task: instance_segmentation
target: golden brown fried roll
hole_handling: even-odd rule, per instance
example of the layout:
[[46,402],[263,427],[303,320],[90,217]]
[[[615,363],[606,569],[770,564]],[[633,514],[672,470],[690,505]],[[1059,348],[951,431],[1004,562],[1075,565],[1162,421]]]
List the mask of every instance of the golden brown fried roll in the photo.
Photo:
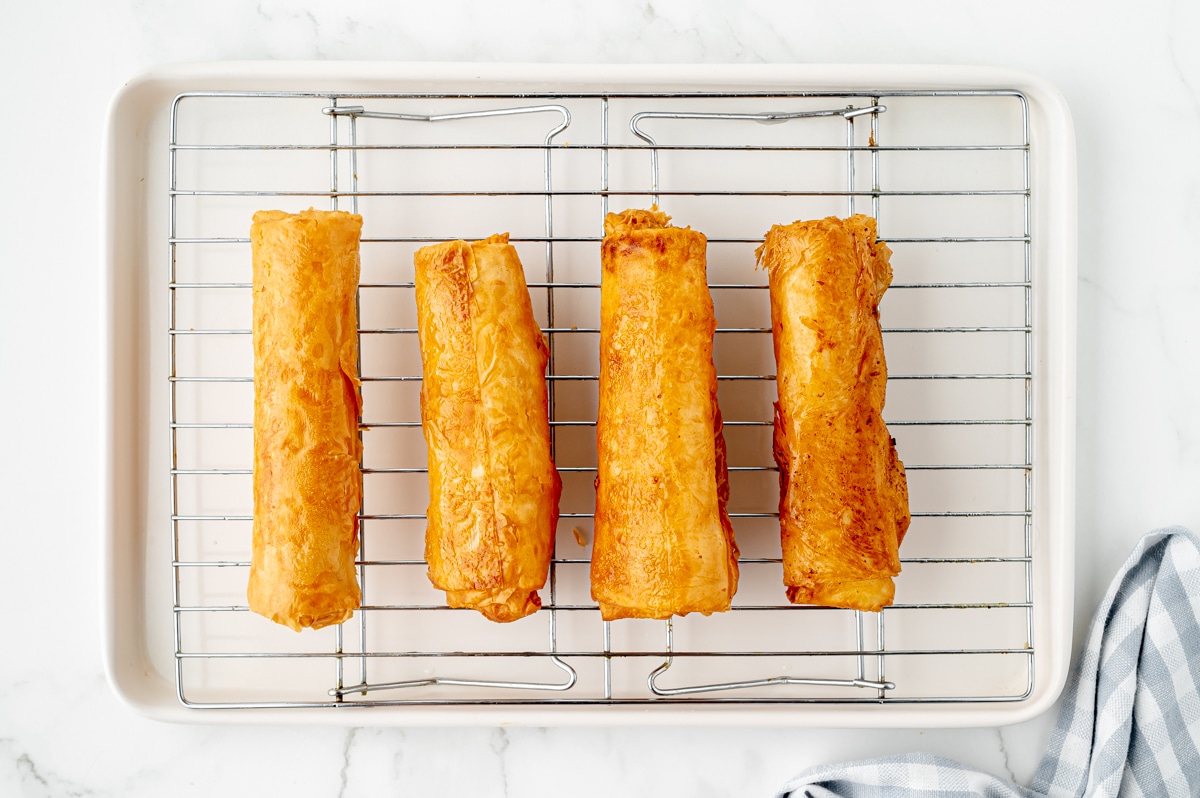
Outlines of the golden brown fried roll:
[[729,609],[738,582],[737,549],[727,511],[728,479],[712,349],[715,320],[706,278],[706,238],[696,231],[670,226],[668,215],[655,210],[632,210],[606,216],[602,255],[597,491],[590,588],[605,621],[627,617],[663,619],[692,612],[710,613]]
[[775,405],[773,450],[780,474],[780,515],[785,583],[789,601],[875,611],[893,602],[893,576],[900,572],[898,548],[910,522],[905,471],[882,419],[887,376],[877,305],[891,282],[890,249],[876,238],[875,219],[857,214],[844,221],[835,217],[772,227],[757,255],[768,273],[779,401]]
[[310,210],[304,212],[260,211],[254,215],[251,233],[253,268],[254,423],[253,544],[248,593],[249,609],[297,631],[305,627],[319,628],[348,620],[362,600],[356,579],[357,519],[361,497],[361,444],[358,429],[361,407],[358,361],[356,297],[359,275],[359,238],[363,219],[356,214]]
[[533,613],[542,605],[537,592],[546,582],[557,520],[561,483],[551,457],[546,382],[548,348],[535,319],[519,256],[504,233],[479,242],[454,241],[423,248],[415,253],[416,302],[423,369],[421,413],[429,457],[430,501],[425,545],[431,583],[446,593],[448,606],[477,609],[492,621],[509,622]]

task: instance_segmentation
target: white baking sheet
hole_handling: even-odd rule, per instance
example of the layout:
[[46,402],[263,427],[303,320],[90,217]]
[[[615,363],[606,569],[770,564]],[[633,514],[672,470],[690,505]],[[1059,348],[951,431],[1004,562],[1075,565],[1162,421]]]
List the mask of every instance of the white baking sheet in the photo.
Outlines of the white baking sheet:
[[[291,719],[352,723],[501,722],[545,723],[687,721],[859,725],[974,725],[1015,722],[1048,707],[1062,686],[1069,654],[1073,496],[1074,284],[1074,155],[1069,116],[1057,92],[1032,76],[996,70],[893,67],[567,67],[361,64],[222,64],[170,68],[132,82],[114,101],[109,133],[106,317],[112,357],[106,394],[105,622],[110,676],[118,692],[148,715],[190,721]],[[732,474],[732,509],[745,562],[734,613],[674,622],[675,659],[660,688],[803,677],[885,678],[894,689],[776,684],[663,698],[648,691],[647,676],[664,662],[664,624],[634,621],[602,625],[586,591],[587,549],[592,473],[566,470],[555,574],[553,630],[548,609],[507,627],[443,609],[420,564],[422,521],[425,501],[424,454],[419,428],[374,425],[417,419],[415,381],[368,380],[365,391],[366,496],[365,523],[366,621],[346,624],[339,643],[333,629],[296,635],[244,611],[245,566],[249,556],[249,474],[180,473],[172,525],[172,419],[176,470],[194,472],[250,469],[251,430],[193,425],[249,422],[252,399],[249,335],[205,333],[249,328],[248,244],[219,240],[244,237],[254,209],[330,206],[330,129],[326,97],[188,97],[178,101],[176,142],[174,166],[174,247],[170,247],[171,110],[178,93],[218,90],[471,95],[555,94],[572,115],[552,154],[554,281],[581,286],[554,289],[555,369],[560,376],[595,374],[599,224],[604,211],[650,203],[650,153],[626,124],[639,111],[789,112],[831,108],[831,97],[713,97],[725,93],[915,91],[923,96],[888,97],[876,124],[880,152],[855,154],[856,210],[879,215],[881,233],[893,242],[895,283],[881,308],[891,380],[886,415],[909,473],[914,525],[901,553],[906,565],[881,632],[876,618],[841,611],[782,611],[777,521],[775,473],[750,469]],[[411,253],[424,240],[512,233],[532,284],[547,282],[544,150],[535,147],[560,119],[551,113],[433,123],[359,120],[356,161],[339,151],[337,180],[364,219],[362,327],[373,331],[412,328]],[[709,282],[728,286],[766,282],[753,265],[754,240],[772,223],[848,212],[844,121],[837,118],[779,122],[648,119],[642,125],[660,143],[658,200],[666,212],[709,235]],[[346,702],[390,702],[369,711],[347,707],[273,708],[274,703],[323,704],[335,685],[439,678],[563,684],[567,675],[547,657],[552,642],[578,680],[565,692],[438,684],[344,696]],[[387,378],[420,374],[414,335],[374,331],[363,337],[363,375]],[[773,374],[769,334],[724,332],[714,345],[718,372],[733,378]],[[339,99],[383,111],[428,114],[534,105],[548,100],[455,97]],[[774,384],[760,379],[727,379],[719,397],[727,421],[769,421]],[[768,327],[765,290],[713,288],[721,328]],[[769,426],[728,426],[731,466],[769,467]],[[556,380],[555,420],[595,420],[595,381]],[[596,463],[592,427],[563,425],[555,431],[559,467],[585,470]],[[175,405],[170,408],[168,282],[174,256],[174,291]],[[396,144],[522,145],[523,149],[374,150]],[[806,145],[817,150],[672,150],[673,145],[748,145],[767,147]],[[929,90],[1012,90],[1011,97],[938,97]],[[1028,365],[1033,380],[977,379],[968,375],[1023,373]],[[535,307],[548,325],[547,289],[533,288]],[[1026,336],[1026,267],[1031,273],[1031,335]],[[918,422],[1024,419],[1029,425]],[[871,144],[870,124],[858,121],[855,145]],[[291,149],[226,150],[247,143]],[[935,287],[946,282],[989,283],[981,287]],[[875,180],[886,193],[875,203],[869,193]]]

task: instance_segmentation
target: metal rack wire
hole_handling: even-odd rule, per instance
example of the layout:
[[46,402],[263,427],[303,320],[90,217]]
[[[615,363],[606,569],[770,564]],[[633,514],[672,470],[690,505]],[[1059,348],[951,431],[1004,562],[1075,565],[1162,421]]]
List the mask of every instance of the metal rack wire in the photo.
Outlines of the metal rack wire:
[[[212,708],[395,704],[872,703],[1019,701],[1033,690],[1033,302],[1029,117],[1026,99],[1013,91],[876,92],[848,95],[823,92],[510,95],[188,92],[173,105],[169,152],[168,318],[171,518],[175,665],[179,699],[188,706]],[[734,479],[731,511],[742,552],[742,590],[729,614],[667,622],[603,622],[587,591],[588,488],[594,475],[594,363],[601,221],[613,202],[657,205],[710,237],[709,282],[718,306],[717,374]],[[780,578],[774,466],[770,454],[772,380],[765,282],[752,252],[774,222],[868,211],[893,249],[895,279],[882,312],[890,367],[888,420],[910,475],[914,521],[903,549],[896,604],[876,614],[787,605]],[[413,390],[420,380],[411,294],[411,251],[432,241],[479,238],[510,229],[552,351],[548,380],[554,453],[567,490],[542,611],[504,628],[444,605],[426,581],[420,551],[425,506],[423,448]],[[249,216],[258,207],[311,205],[348,208],[365,216],[360,304],[365,489],[358,569],[365,605],[347,625],[296,636],[248,613],[243,599],[249,554],[252,379],[249,334]]]

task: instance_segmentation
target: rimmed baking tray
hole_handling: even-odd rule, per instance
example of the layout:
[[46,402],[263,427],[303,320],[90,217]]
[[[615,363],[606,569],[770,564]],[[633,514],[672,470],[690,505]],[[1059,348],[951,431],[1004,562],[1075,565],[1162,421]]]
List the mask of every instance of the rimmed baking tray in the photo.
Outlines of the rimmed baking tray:
[[[1021,720],[1048,708],[1062,688],[1070,652],[1073,527],[1075,156],[1069,112],[1055,89],[1027,73],[978,68],[873,66],[643,66],[237,63],[165,67],[129,83],[114,100],[108,127],[104,304],[109,360],[102,404],[106,431],[103,601],[108,674],[118,694],[148,715],[172,720],[367,723],[775,723],[821,725],[990,725]],[[604,212],[653,203],[709,237],[709,275],[719,326],[714,350],[732,468],[731,510],[743,555],[741,587],[731,613],[661,622],[602,622],[587,590],[594,448],[599,239]],[[770,224],[854,212],[873,214],[892,249],[895,277],[881,310],[890,374],[886,417],[908,469],[913,513],[895,605],[878,614],[787,606],[780,578],[776,478],[770,456],[770,403],[775,394],[764,277],[752,253]],[[521,254],[537,312],[551,342],[555,457],[566,485],[553,567],[541,612],[505,627],[447,607],[425,579],[421,550],[426,493],[411,271],[411,251],[427,242],[508,231]],[[365,607],[342,627],[297,635],[246,612],[252,393],[249,326],[249,216],[259,207],[356,209],[365,219],[360,297],[366,482],[359,563]]]

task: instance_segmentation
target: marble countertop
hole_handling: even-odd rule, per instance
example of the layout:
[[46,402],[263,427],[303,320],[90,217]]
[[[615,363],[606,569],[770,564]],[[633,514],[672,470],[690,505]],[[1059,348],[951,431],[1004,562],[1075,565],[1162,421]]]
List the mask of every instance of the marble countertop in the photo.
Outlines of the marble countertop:
[[937,752],[1028,784],[1054,722],[1054,712],[1011,727],[974,729],[848,730],[757,728],[369,728],[183,726],[146,720],[118,701],[103,677],[99,615],[100,434],[94,425],[99,380],[101,137],[108,100],[126,80],[155,65],[176,61],[306,59],[586,62],[950,63],[1013,67],[1040,74],[1062,90],[1073,112],[1078,150],[1079,210],[1076,641],[1119,564],[1142,533],[1169,523],[1200,529],[1200,370],[1194,309],[1200,300],[1200,268],[1190,238],[1200,212],[1200,56],[1200,5],[1182,2],[1068,4],[1018,0],[1002,4],[860,2],[854,5],[676,0],[617,2],[398,4],[380,0],[284,2],[121,0],[105,4],[65,0],[10,9],[0,35],[9,116],[0,133],[5,191],[0,196],[7,267],[0,301],[6,430],[2,488],[8,521],[0,527],[1,597],[10,610],[0,661],[0,794],[141,796],[282,793],[297,796],[412,794],[549,795],[568,787],[573,795],[766,795],[809,764],[916,750]]

